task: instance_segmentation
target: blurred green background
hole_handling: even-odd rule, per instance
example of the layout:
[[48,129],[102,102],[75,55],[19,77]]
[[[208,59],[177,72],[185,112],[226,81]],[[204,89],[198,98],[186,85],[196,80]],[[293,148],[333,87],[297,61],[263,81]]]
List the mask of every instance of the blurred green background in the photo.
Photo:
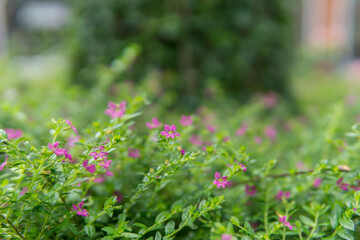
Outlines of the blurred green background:
[[[334,102],[345,101],[348,96],[357,95],[360,76],[359,50],[360,34],[358,23],[360,8],[360,1],[342,0],[323,0],[319,1],[299,0],[290,1],[282,0],[266,1],[239,0],[234,2],[217,0],[201,1],[190,0],[182,1],[139,0],[125,1],[105,0],[45,1],[1,0],[0,51],[0,88],[2,111],[18,106],[24,114],[35,115],[30,119],[76,114],[85,122],[110,99],[119,100],[143,91],[152,103],[149,111],[163,115],[169,111],[190,113],[207,104],[217,109],[230,112],[246,103],[265,98],[283,102],[287,112],[299,114],[305,109],[318,106],[320,110]],[[32,108],[37,108],[37,114],[32,113]]]

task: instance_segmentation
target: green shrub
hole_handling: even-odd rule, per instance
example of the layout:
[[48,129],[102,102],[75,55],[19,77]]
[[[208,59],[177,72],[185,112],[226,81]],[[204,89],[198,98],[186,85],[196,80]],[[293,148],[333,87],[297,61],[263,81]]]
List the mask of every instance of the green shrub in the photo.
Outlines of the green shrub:
[[94,69],[99,63],[108,64],[117,57],[124,47],[135,43],[139,45],[141,49],[140,54],[133,66],[121,79],[133,79],[137,81],[147,75],[159,70],[162,83],[167,93],[173,95],[174,102],[181,102],[191,105],[197,105],[208,84],[208,80],[217,79],[227,94],[243,100],[248,99],[249,95],[259,91],[273,91],[283,94],[288,93],[286,81],[291,60],[291,50],[293,35],[289,4],[283,0],[269,1],[265,0],[257,1],[250,0],[232,1],[223,1],[219,0],[203,1],[192,0],[182,1],[173,0],[165,1],[134,0],[130,1],[94,0],[71,1],[76,19],[73,24],[73,40],[71,44],[73,50],[74,80],[87,86],[95,84]]

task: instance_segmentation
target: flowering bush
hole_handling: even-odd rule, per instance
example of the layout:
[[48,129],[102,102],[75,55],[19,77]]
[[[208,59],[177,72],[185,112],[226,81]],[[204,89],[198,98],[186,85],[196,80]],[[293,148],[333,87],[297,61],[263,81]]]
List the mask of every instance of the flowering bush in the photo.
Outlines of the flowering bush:
[[[357,227],[360,217],[360,175],[356,169],[358,165],[360,129],[356,124],[346,135],[338,130],[340,114],[337,110],[328,119],[325,130],[313,130],[314,138],[322,132],[327,143],[320,143],[315,140],[303,143],[305,128],[301,120],[294,120],[285,127],[279,127],[279,122],[275,121],[265,125],[257,124],[258,118],[234,124],[208,119],[201,113],[190,116],[183,115],[175,121],[169,122],[159,116],[143,116],[146,122],[138,121],[139,111],[146,102],[145,98],[138,96],[120,103],[109,102],[107,109],[98,110],[106,117],[88,127],[76,125],[76,120],[53,120],[49,133],[33,143],[33,137],[27,134],[26,129],[0,129],[0,239],[7,239],[182,239],[219,239],[223,240],[248,239],[357,239],[359,235]],[[314,157],[312,166],[305,158]],[[271,159],[275,155],[279,160]]]

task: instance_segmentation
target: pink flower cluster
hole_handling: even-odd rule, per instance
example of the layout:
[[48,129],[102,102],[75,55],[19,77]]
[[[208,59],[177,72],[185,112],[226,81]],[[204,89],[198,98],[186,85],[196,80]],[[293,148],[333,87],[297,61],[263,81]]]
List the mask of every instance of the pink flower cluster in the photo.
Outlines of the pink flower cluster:
[[146,122],[146,126],[150,129],[153,129],[158,127],[162,125],[162,123],[158,121],[158,120],[157,118],[153,118],[151,122]]
[[160,134],[166,137],[167,138],[172,138],[172,139],[176,137],[174,136],[179,136],[181,135],[177,132],[176,131],[176,126],[174,124],[170,126],[166,124],[165,123],[164,129],[165,130],[160,133]]
[[190,116],[182,115],[180,121],[180,122],[183,126],[187,126],[192,125],[193,121],[192,116]]
[[256,185],[251,186],[249,185],[245,185],[245,193],[249,196],[254,196],[257,192]]
[[[98,147],[94,147],[95,151],[92,152],[88,155],[91,156],[95,159],[94,160],[102,159],[102,161],[98,164],[106,170],[106,176],[112,176],[114,175],[109,169],[111,165],[112,160],[108,160],[106,156],[110,154],[107,151],[106,153],[104,146],[100,146]],[[93,164],[89,165],[89,160],[85,160],[82,165],[88,172],[93,173],[96,171],[96,164]],[[97,179],[97,181],[101,181],[101,177],[100,179]]]
[[221,174],[219,172],[215,172],[215,181],[214,179],[213,184],[217,186],[217,188],[223,187],[224,188],[229,185],[231,185],[231,184],[228,180],[227,182],[228,177],[226,176],[221,177]]
[[109,115],[112,118],[118,118],[122,117],[126,110],[126,101],[122,101],[121,103],[117,104],[113,102],[109,102],[106,109],[105,114]]
[[76,211],[77,215],[81,216],[88,217],[89,215],[88,211],[86,209],[82,209],[83,205],[83,201],[81,202],[77,205],[73,204],[72,207],[73,207],[73,211]]
[[277,131],[275,127],[273,126],[267,126],[265,129],[265,134],[269,139],[274,140],[277,138]]
[[6,155],[5,160],[2,164],[1,162],[0,169],[1,170],[5,169],[3,168],[7,165],[7,161],[8,155],[7,157]]
[[85,160],[82,164],[83,167],[86,168],[87,171],[91,173],[94,173],[96,170],[96,165],[94,164],[89,165],[89,163],[88,165],[89,160]]
[[291,198],[290,197],[290,193],[289,191],[285,192],[283,191],[279,191],[275,197],[277,199],[280,201],[283,199]]
[[88,155],[90,156],[94,156],[93,157],[96,161],[99,157],[99,159],[104,158],[104,156],[109,155],[107,154],[110,154],[103,150],[105,149],[104,146],[100,146],[98,147],[94,147],[93,149],[97,150],[92,152]]
[[8,137],[9,140],[22,137],[23,134],[21,130],[17,129],[12,129],[8,128],[10,129],[5,129],[3,130],[7,133]]
[[346,183],[343,183],[343,177],[341,177],[336,183],[338,187],[342,189],[342,190],[346,190],[345,191],[349,189],[348,186],[350,185]]
[[69,126],[70,124],[70,126],[74,131],[75,133],[79,133],[78,132],[74,125],[72,124],[70,120],[65,120],[65,121]]
[[346,183],[343,182],[343,177],[341,177],[336,183],[339,188],[346,191],[349,190],[349,187],[355,191],[360,191],[360,186],[356,186],[352,185],[350,187],[350,184]]
[[293,230],[293,226],[288,222],[286,222],[286,218],[288,217],[285,216],[281,216],[280,215],[279,220],[283,225],[287,227],[291,230]]
[[231,240],[233,236],[230,234],[222,234],[221,239],[222,240]]
[[236,131],[236,134],[238,137],[242,136],[246,133],[248,126],[245,124],[244,124]]
[[128,148],[129,154],[128,152],[128,156],[134,158],[138,158],[140,157],[139,150],[139,149]]
[[242,171],[246,171],[247,169],[247,168],[244,164],[240,163],[237,164],[240,165],[242,170]]
[[68,150],[60,148],[59,147],[59,143],[58,141],[53,144],[49,143],[48,146],[50,150],[52,150],[55,155],[59,156],[63,155],[70,160],[72,160],[72,155],[68,153]]

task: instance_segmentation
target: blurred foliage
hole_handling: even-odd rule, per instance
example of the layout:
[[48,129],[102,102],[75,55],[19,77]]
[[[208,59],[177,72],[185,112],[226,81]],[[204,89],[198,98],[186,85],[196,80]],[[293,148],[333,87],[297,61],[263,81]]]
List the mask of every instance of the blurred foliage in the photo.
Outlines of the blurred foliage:
[[286,82],[291,61],[291,48],[293,40],[292,19],[290,12],[290,5],[287,1],[279,0],[269,1],[265,0],[257,1],[250,0],[232,1],[211,0],[207,1],[196,1],[192,0],[180,1],[175,0],[167,1],[131,0],[133,1],[95,0],[70,1],[74,12],[75,19],[72,26],[70,46],[72,50],[74,81],[86,86],[94,86],[96,81],[95,68],[99,63],[107,64],[117,57],[124,47],[135,43],[141,47],[140,55],[132,67],[120,79],[131,79],[138,81],[154,74],[161,79],[161,86],[165,86],[166,98],[174,99],[169,104],[182,103],[188,106],[198,106],[202,95],[210,94],[208,87],[215,79],[227,94],[246,101],[252,93],[262,91],[273,91],[283,94],[289,94],[286,88]]

